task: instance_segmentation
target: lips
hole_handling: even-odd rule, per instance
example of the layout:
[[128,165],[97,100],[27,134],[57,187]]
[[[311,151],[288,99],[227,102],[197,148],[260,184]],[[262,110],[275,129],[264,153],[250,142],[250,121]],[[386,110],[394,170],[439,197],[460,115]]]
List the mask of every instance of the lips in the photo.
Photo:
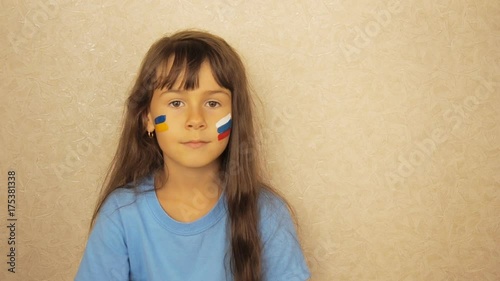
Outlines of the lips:
[[204,146],[210,142],[198,140],[194,140],[192,141],[184,142],[183,144],[191,148],[200,148]]

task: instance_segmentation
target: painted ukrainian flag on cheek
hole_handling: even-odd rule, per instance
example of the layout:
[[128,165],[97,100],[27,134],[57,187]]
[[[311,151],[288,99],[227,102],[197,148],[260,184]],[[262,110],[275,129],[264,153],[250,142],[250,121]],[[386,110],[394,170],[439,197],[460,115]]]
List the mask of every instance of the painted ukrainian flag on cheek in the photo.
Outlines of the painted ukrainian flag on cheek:
[[163,132],[168,130],[168,126],[166,122],[166,115],[160,115],[154,119],[155,127],[156,132]]
[[224,117],[217,122],[216,125],[217,130],[218,134],[218,139],[219,141],[224,139],[224,138],[228,137],[231,131],[232,122],[231,115],[230,113]]

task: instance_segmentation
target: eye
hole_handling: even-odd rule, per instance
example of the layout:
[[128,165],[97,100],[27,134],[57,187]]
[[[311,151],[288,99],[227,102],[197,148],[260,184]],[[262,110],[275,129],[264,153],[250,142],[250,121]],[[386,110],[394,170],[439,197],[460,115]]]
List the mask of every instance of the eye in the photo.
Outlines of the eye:
[[181,105],[182,107],[183,102],[181,101],[175,100],[177,101],[171,101],[169,104],[169,106],[176,108],[180,107]]
[[209,107],[213,108],[221,106],[221,104],[219,102],[215,101],[209,101],[206,103]]

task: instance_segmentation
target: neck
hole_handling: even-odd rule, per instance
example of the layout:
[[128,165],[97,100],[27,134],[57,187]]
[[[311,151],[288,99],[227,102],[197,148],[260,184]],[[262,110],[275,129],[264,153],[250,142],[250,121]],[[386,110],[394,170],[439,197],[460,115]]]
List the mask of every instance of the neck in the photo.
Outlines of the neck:
[[200,193],[208,197],[218,198],[220,191],[220,185],[218,179],[219,161],[215,161],[206,166],[194,168],[185,167],[171,161],[166,160],[163,175],[166,180],[162,186],[158,186],[159,188],[157,191],[158,194],[177,198],[189,198],[195,195],[199,195]]

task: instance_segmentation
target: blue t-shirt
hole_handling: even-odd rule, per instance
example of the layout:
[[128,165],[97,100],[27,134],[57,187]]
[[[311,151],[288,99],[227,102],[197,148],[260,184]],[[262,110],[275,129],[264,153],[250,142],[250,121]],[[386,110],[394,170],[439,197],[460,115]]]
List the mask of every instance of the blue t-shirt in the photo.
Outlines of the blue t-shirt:
[[[80,281],[123,281],[128,280],[143,281],[216,281],[233,280],[229,264],[230,259],[227,205],[223,191],[216,204],[209,213],[194,222],[186,223],[179,222],[170,217],[162,208],[154,191],[153,178],[150,176],[145,178],[136,190],[132,189],[120,188],[112,192],[101,208],[90,236],[75,280]],[[260,231],[263,248],[263,272],[265,281],[306,281],[310,276],[301,248],[297,240],[295,228],[287,208],[281,200],[268,192],[262,192],[259,199],[260,213]]]

